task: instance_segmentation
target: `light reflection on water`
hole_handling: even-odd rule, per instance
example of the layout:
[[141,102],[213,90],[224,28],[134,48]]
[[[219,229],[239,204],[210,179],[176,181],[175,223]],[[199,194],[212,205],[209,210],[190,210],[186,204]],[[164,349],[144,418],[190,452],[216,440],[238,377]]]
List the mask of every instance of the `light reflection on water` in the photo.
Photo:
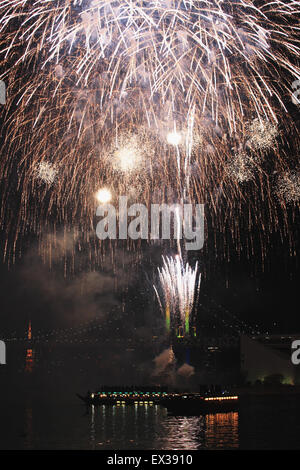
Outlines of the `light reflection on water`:
[[90,412],[90,448],[107,449],[111,448],[118,449],[141,449],[194,450],[204,448],[238,448],[238,413],[223,413],[204,416],[178,417],[168,415],[166,410],[158,406],[137,406],[120,406],[92,408]]
[[0,400],[0,449],[107,449],[164,450],[225,449],[299,449],[300,422],[298,418],[300,410],[299,399],[297,395],[286,400],[271,398],[264,400],[258,398],[245,402],[238,412],[214,414],[203,416],[179,417],[168,415],[166,409],[156,406],[124,406],[87,408],[76,401],[52,399],[47,400],[33,399],[29,396],[22,401],[22,395],[10,399]]
[[206,430],[205,434],[206,442],[206,446],[210,448],[238,448],[239,444],[239,416],[238,412],[232,412],[228,413],[211,414],[206,416]]

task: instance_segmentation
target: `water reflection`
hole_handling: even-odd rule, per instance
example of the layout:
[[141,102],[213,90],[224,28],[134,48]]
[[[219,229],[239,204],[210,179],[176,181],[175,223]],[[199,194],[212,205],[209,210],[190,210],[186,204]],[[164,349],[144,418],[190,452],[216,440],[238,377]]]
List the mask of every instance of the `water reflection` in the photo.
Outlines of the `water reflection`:
[[95,447],[95,407],[93,404],[91,407],[91,418],[90,435],[90,441],[92,449],[96,448]]
[[199,417],[167,417],[162,424],[162,428],[160,434],[160,438],[156,442],[157,449],[178,450],[195,450],[202,446],[201,444],[204,440],[205,417],[201,416]]
[[238,448],[239,443],[238,424],[238,412],[214,414],[203,416],[182,417],[170,416],[165,409],[158,406],[143,406],[139,405],[129,406],[102,406],[90,411],[90,448],[108,449],[113,448],[117,450],[126,449],[185,450],[194,450],[204,448]]
[[33,412],[32,407],[33,406],[29,405],[25,408],[25,421],[24,419],[25,424],[24,435],[21,437],[24,437],[24,449],[28,450],[33,448]]
[[196,417],[168,417],[162,424],[166,438],[161,443],[161,449],[188,450],[195,450],[203,448],[207,448],[211,449],[218,448],[238,448],[239,443],[238,424],[238,412],[222,413]]
[[211,448],[239,448],[239,417],[238,412],[231,412],[229,413],[223,413],[207,415],[206,418],[206,432],[205,430],[206,447]]

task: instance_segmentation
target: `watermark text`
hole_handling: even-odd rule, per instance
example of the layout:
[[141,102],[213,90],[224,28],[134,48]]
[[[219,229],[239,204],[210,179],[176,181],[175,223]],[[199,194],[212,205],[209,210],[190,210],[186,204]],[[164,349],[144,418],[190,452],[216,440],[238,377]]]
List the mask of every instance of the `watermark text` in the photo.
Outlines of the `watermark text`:
[[96,227],[96,233],[98,238],[102,240],[108,239],[121,239],[125,240],[129,237],[133,240],[141,239],[150,240],[168,240],[172,238],[176,240],[185,239],[185,250],[197,250],[202,249],[204,242],[204,204],[198,204],[194,205],[190,204],[151,204],[150,212],[144,204],[135,203],[128,207],[127,196],[120,196],[118,202],[118,208],[109,203],[100,204],[97,208],[96,215],[101,218]]

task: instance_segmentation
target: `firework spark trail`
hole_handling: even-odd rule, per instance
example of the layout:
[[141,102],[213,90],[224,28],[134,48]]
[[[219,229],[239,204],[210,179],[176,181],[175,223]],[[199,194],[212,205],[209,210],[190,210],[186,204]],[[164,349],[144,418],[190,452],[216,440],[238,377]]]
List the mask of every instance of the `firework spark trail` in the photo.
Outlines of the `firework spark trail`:
[[[35,2],[11,1],[2,1],[0,5],[1,23],[3,32],[14,21],[19,20],[20,27],[11,33],[12,41],[4,50],[7,56],[21,43],[26,44],[23,54],[19,60],[24,61],[38,51],[44,51],[43,68],[52,63],[65,63],[66,58],[71,57],[77,77],[77,84],[82,80],[86,86],[95,69],[101,62],[103,74],[108,73],[110,99],[116,90],[120,98],[132,87],[146,83],[150,90],[150,99],[158,92],[163,102],[168,95],[173,96],[173,103],[177,101],[176,96],[184,92],[188,107],[194,101],[209,108],[214,121],[219,119],[221,101],[228,109],[226,116],[233,130],[236,125],[236,108],[246,109],[251,101],[260,116],[270,115],[277,120],[269,100],[273,94],[282,105],[282,100],[271,81],[267,82],[264,72],[276,60],[279,66],[290,72],[294,77],[299,78],[299,69],[280,52],[276,54],[272,46],[278,46],[296,56],[300,50],[296,39],[297,27],[293,28],[292,20],[299,12],[296,2],[276,2],[258,7],[251,2],[238,1],[221,3],[213,0],[184,2],[179,0],[151,2],[112,1],[95,0],[87,7],[84,2],[63,0],[59,2],[39,0]],[[287,18],[290,24],[284,25]],[[241,98],[245,93],[247,100]]]
[[[267,232],[290,230],[285,216],[283,227],[278,227],[283,204],[278,212],[276,193],[271,184],[273,173],[284,174],[289,170],[289,160],[283,158],[280,145],[289,142],[289,154],[299,155],[299,132],[287,111],[285,97],[291,93],[291,83],[300,77],[299,58],[299,1],[279,1],[258,5],[252,1],[186,1],[176,0],[145,2],[94,0],[90,2],[78,0],[1,0],[0,5],[0,29],[2,36],[0,47],[1,78],[7,82],[7,102],[3,110],[5,121],[5,140],[1,157],[1,179],[4,189],[0,217],[8,239],[13,232],[13,244],[4,251],[14,258],[24,233],[31,229],[38,237],[45,231],[43,225],[54,231],[63,223],[67,231],[75,228],[89,235],[94,228],[95,196],[102,187],[113,189],[113,196],[128,194],[134,199],[149,205],[153,193],[163,186],[172,189],[176,200],[206,203],[211,213],[213,229],[227,233],[223,240],[233,240],[238,251],[241,245],[240,234],[234,221],[246,214],[251,239],[253,226]],[[241,175],[235,156],[249,154],[255,163],[250,175]],[[18,214],[7,203],[16,188],[22,195]],[[270,171],[255,171],[261,166],[267,153]],[[56,175],[44,166],[47,162],[60,171]],[[17,180],[14,188],[9,182],[10,178]],[[91,253],[99,248],[93,241]],[[91,243],[91,236],[87,235],[84,242]],[[234,170],[228,178],[228,167]],[[285,132],[280,134],[279,125]]]
[[[179,322],[184,325],[185,333],[189,334],[189,323],[191,314],[200,290],[201,275],[198,271],[198,262],[193,269],[187,262],[185,265],[180,255],[173,257],[163,257],[163,267],[158,269],[160,286],[160,290],[154,286],[160,307],[166,318],[166,327],[169,332],[171,324],[175,324]],[[158,294],[161,289],[162,295]]]

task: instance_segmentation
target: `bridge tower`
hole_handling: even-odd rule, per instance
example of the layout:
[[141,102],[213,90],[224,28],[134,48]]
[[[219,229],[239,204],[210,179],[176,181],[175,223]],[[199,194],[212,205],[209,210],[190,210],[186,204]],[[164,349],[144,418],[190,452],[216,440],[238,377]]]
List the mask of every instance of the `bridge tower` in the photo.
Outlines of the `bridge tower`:
[[32,346],[32,330],[31,321],[29,320],[28,328],[27,333],[27,345],[25,363],[25,371],[29,373],[31,373],[33,369],[34,361],[34,352]]

